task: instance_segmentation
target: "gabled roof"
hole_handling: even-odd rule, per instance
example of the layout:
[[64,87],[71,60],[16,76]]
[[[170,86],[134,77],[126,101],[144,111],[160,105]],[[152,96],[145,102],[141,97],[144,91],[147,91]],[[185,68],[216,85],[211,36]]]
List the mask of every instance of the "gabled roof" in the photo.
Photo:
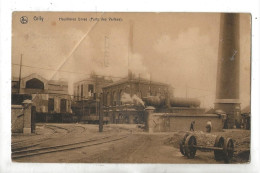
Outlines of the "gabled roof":
[[22,78],[22,81],[26,81],[25,82],[31,79],[36,78],[40,80],[44,83],[47,83],[47,79],[46,79],[39,75],[35,73],[33,73],[27,76]]

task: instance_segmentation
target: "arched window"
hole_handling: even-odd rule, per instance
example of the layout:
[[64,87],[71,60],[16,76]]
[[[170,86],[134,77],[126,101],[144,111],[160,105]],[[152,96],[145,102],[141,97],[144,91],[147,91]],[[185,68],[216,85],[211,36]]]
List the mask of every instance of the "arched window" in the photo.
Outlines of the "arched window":
[[116,106],[117,100],[117,94],[115,90],[113,93],[113,94],[112,98],[113,96],[112,100],[113,106]]
[[44,83],[38,79],[34,78],[32,79],[27,81],[26,84],[26,88],[33,89],[44,89]]
[[106,97],[106,105],[109,106],[110,104],[110,94],[111,93],[107,92]]
[[121,105],[122,103],[121,102],[121,98],[123,94],[123,90],[120,90],[118,93],[118,104]]

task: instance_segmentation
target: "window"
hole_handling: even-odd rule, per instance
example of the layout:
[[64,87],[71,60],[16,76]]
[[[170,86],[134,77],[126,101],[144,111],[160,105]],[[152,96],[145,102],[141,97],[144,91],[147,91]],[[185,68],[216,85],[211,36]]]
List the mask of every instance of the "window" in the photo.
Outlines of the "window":
[[117,93],[115,91],[113,94],[113,106],[116,106],[117,102]]
[[48,101],[48,112],[50,112],[54,111],[54,99],[53,98],[49,98]]
[[26,88],[35,89],[44,89],[44,83],[38,79],[34,78],[32,79],[27,81],[26,84]]
[[83,100],[83,83],[81,86],[81,97]]
[[66,103],[66,99],[61,99],[60,102],[60,113],[66,113],[66,109],[67,105]]
[[78,85],[77,87],[77,100],[81,100],[79,99],[80,93],[79,95],[80,89]]
[[88,90],[89,96],[91,96],[92,98],[94,91],[94,85],[93,84],[89,84],[88,86]]
[[110,106],[110,93],[108,92],[106,96],[107,100],[106,101],[106,105],[109,106]]

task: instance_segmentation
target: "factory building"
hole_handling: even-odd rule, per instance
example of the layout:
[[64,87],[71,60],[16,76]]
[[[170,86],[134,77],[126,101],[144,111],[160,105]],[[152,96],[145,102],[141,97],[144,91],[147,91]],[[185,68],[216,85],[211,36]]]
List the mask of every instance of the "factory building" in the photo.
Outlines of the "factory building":
[[68,84],[66,81],[48,80],[44,78],[39,75],[35,73],[23,78],[19,82],[19,78],[13,78],[12,83],[12,105],[20,105],[24,100],[28,99],[32,100],[32,105],[35,106],[36,112],[36,121],[41,122],[57,122],[70,121],[72,112],[71,107],[71,97],[68,93]]
[[88,123],[98,123],[99,119],[98,115],[99,113],[99,109],[100,103],[99,101],[102,94],[102,88],[107,85],[112,83],[113,81],[110,79],[103,77],[98,76],[94,74],[90,74],[92,75],[88,78],[84,80],[74,83],[74,97],[72,107],[73,112],[77,117],[78,121],[80,121]]
[[141,78],[135,76],[129,71],[128,77],[127,77],[103,87],[103,111],[104,115],[110,118],[111,123],[144,123],[144,113],[143,111],[145,106],[143,100],[147,97],[153,96],[162,97],[171,97],[173,94],[173,90],[170,85]]

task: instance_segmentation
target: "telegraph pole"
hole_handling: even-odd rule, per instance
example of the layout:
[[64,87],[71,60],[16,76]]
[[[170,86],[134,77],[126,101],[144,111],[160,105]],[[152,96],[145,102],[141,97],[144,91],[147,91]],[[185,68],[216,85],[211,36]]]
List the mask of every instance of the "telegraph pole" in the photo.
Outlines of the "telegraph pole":
[[19,83],[18,94],[20,94],[21,82],[21,76],[22,62],[22,58],[23,54],[21,54],[20,62],[20,66],[19,79]]
[[101,105],[104,103],[101,103],[103,99],[102,100],[102,95],[98,96],[98,90],[97,88],[98,84],[97,75],[95,75],[95,89],[96,99],[95,97],[96,103],[96,114],[99,118],[99,132],[103,132],[103,114],[101,112]]
[[98,103],[99,110],[98,115],[99,113],[99,132],[103,132],[103,96],[101,93],[100,97],[101,98],[97,100],[99,104]]

